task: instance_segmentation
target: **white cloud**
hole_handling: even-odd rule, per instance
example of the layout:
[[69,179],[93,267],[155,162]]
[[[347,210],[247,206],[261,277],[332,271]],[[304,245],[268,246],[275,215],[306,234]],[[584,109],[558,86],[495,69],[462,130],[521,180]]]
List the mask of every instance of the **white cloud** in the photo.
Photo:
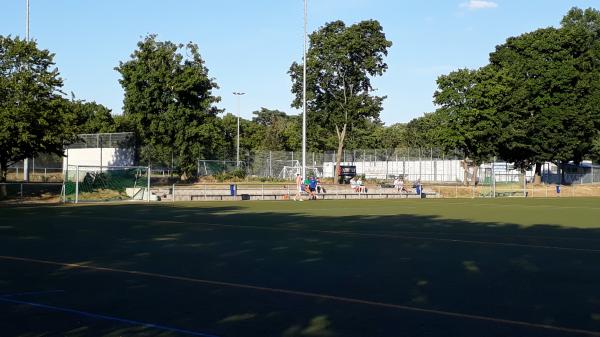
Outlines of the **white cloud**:
[[478,0],[470,0],[469,2],[460,4],[460,7],[467,8],[471,10],[488,9],[495,8],[499,7],[497,3],[492,1]]

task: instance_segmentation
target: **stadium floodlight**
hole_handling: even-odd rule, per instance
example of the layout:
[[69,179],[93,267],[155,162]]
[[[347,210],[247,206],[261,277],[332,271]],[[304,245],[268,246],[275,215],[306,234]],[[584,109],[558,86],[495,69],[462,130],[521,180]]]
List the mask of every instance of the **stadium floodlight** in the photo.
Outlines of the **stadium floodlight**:
[[30,14],[29,16],[30,1],[28,0],[26,0],[26,41],[29,41],[29,22]]
[[306,180],[306,94],[307,54],[307,0],[304,0],[304,36],[303,59],[303,114],[302,137],[302,178]]
[[[30,6],[30,1],[26,0],[26,23],[25,38],[28,43],[29,39],[29,24],[30,14],[29,10]],[[23,162],[23,181],[28,182],[29,180],[29,159],[25,158]]]
[[244,95],[246,93],[240,92],[233,92],[233,93],[237,98],[237,144],[236,149],[237,147],[236,154],[236,167],[239,168],[240,161],[239,158],[239,154],[240,134],[240,96]]

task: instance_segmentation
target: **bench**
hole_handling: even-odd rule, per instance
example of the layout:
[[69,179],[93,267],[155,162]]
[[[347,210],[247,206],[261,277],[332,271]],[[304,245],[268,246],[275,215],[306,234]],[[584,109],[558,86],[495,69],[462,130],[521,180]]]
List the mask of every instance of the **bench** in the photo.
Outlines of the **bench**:
[[[495,193],[495,197],[522,197],[524,196],[524,192],[522,191],[501,191]],[[490,192],[484,192],[480,193],[480,197],[488,197],[488,198],[493,196],[493,191],[488,191]]]
[[[414,192],[388,193],[383,192],[363,193],[351,192],[347,193],[332,192],[326,193],[316,194],[317,199],[326,200],[332,200],[371,199],[392,199],[437,197],[437,193],[433,192],[424,192],[420,195]],[[175,201],[229,201],[252,200],[269,200],[273,201],[284,200],[291,200],[294,198],[294,194],[276,194],[272,193],[266,194],[241,194],[234,196],[227,194],[203,194],[178,195]],[[305,199],[309,196],[303,193],[301,198]],[[171,198],[165,200],[173,201]]]
[[222,194],[190,194],[192,195],[177,196],[177,200],[198,201],[228,201],[251,200],[287,200],[292,197],[285,194],[265,194],[261,195],[247,194],[241,194],[234,196]]

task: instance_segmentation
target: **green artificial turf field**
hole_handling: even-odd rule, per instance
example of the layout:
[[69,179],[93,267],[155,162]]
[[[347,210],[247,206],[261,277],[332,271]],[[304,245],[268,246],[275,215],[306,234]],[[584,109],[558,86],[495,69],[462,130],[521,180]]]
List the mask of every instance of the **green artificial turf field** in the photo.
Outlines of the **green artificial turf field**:
[[150,204],[11,207],[0,207],[0,336],[261,336],[369,337],[382,336],[600,336],[600,199],[556,199],[448,200],[383,200]]

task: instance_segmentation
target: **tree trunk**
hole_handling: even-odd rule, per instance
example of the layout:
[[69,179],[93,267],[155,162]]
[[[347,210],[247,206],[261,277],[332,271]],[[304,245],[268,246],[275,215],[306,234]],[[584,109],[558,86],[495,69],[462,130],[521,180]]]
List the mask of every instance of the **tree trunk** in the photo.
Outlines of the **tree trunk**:
[[536,185],[542,184],[541,183],[541,175],[542,163],[536,163],[535,166],[535,174],[533,183]]
[[468,176],[469,170],[468,160],[466,159],[462,161],[461,162],[464,172],[464,177],[463,182],[465,186],[468,186],[469,184],[469,180]]
[[473,165],[473,173],[471,178],[471,182],[473,186],[476,186],[478,183],[478,178],[479,166],[477,166],[474,162]]
[[0,187],[0,199],[3,199],[7,197],[7,191],[5,183],[6,183],[7,179],[8,163],[4,161],[0,161],[0,185],[1,183]]
[[343,152],[345,136],[346,134],[347,124],[344,124],[341,132],[340,132],[338,127],[336,124],[336,132],[338,139],[338,149],[336,157],[336,168],[334,174],[334,182],[336,182],[341,183],[340,176],[341,170],[340,166]]

